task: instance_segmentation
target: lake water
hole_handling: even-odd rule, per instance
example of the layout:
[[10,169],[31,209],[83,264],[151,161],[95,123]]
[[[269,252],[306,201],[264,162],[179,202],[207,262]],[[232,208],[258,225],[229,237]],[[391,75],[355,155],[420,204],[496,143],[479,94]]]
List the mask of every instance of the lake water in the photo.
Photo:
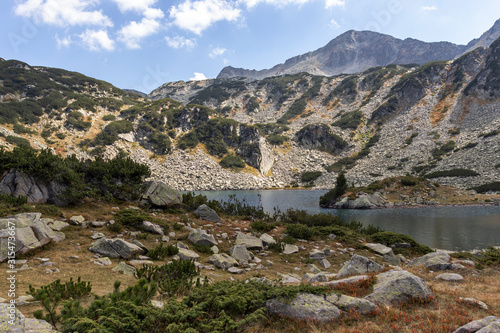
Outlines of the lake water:
[[416,241],[434,248],[453,250],[464,250],[481,249],[491,245],[500,246],[500,206],[471,206],[449,207],[399,208],[370,210],[344,210],[324,209],[319,207],[319,197],[327,192],[323,190],[254,190],[250,191],[198,191],[194,193],[206,195],[208,199],[227,200],[230,195],[234,195],[240,200],[244,200],[251,205],[257,205],[260,201],[265,211],[272,213],[276,206],[283,212],[290,208],[305,210],[311,213],[331,213],[340,217],[347,221],[354,220],[359,221],[366,225],[372,224],[386,230],[405,234],[413,237]]

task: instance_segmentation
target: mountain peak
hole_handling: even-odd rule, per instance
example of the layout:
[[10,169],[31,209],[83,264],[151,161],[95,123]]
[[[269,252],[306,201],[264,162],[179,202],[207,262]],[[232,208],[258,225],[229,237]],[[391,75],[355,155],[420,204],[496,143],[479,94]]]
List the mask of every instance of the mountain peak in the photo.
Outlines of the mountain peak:
[[388,35],[372,31],[365,31],[349,30],[341,34],[319,49],[287,59],[284,63],[275,66],[269,69],[257,70],[251,70],[229,66],[224,67],[216,78],[246,77],[254,79],[262,79],[268,77],[305,72],[315,75],[333,76],[344,73],[349,74],[362,72],[370,67],[385,66],[389,64],[406,64],[413,63],[424,64],[431,61],[444,60],[451,60],[477,47],[489,47],[500,35],[500,18],[493,26],[479,38],[472,41],[467,45],[459,45],[448,42],[425,42],[412,38],[401,39]]

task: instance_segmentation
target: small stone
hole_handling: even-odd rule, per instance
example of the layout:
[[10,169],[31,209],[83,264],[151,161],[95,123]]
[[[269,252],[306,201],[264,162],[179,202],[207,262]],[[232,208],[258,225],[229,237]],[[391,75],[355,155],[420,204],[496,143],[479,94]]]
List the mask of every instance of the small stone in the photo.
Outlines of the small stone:
[[69,218],[69,224],[74,225],[81,225],[85,220],[85,218],[84,217],[80,215],[76,215]]
[[320,259],[320,264],[323,268],[328,269],[330,266],[331,268],[331,263],[325,258],[321,260]]
[[228,268],[228,270],[227,271],[233,274],[241,274],[245,271],[243,269],[239,269],[239,268],[233,266],[233,267]]
[[127,264],[124,262],[120,262],[116,267],[112,269],[112,271],[121,273],[127,275],[135,276],[136,272],[136,268],[132,266]]
[[95,233],[90,237],[95,240],[98,239],[107,237],[101,232],[97,232],[99,233]]
[[100,222],[95,221],[91,222],[90,226],[96,228],[104,227],[106,224],[106,222]]
[[163,241],[161,242],[169,242],[170,240],[169,236],[164,236],[166,235],[162,236],[161,240]]
[[283,254],[291,254],[296,253],[300,250],[299,249],[296,245],[289,244],[285,244],[285,246],[283,250]]
[[211,247],[211,250],[213,254],[218,254],[219,252],[219,248],[215,245]]
[[462,281],[465,279],[460,274],[452,273],[444,273],[435,277],[435,279],[438,279],[451,282],[457,282]]
[[489,308],[487,304],[479,300],[472,298],[467,298],[459,297],[459,301],[473,305],[481,308],[485,310],[489,310]]
[[107,257],[102,257],[104,258],[100,258],[96,261],[98,262],[104,266],[107,266],[112,264],[111,260]]

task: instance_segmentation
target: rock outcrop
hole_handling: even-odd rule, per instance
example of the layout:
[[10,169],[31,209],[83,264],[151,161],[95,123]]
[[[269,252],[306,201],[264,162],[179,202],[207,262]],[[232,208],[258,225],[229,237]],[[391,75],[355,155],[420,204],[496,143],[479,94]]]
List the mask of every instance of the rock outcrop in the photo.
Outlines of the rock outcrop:
[[144,249],[137,245],[128,242],[122,239],[114,239],[100,238],[91,245],[89,249],[92,252],[111,258],[116,258],[131,259],[138,255],[145,254]]
[[36,249],[51,242],[59,242],[65,239],[65,234],[59,231],[55,231],[46,223],[50,221],[41,218],[41,213],[22,213],[10,217],[0,218],[0,263],[8,258],[9,248],[8,250],[9,238],[11,238],[11,243],[14,238],[15,248],[14,250],[15,254],[25,254],[31,252]]
[[64,205],[66,202],[61,195],[67,188],[67,186],[55,181],[44,181],[36,178],[21,171],[12,169],[0,179],[0,194],[7,194],[15,197],[24,196],[26,197],[29,203],[50,203],[58,205]]
[[150,181],[145,183],[146,189],[140,200],[144,203],[150,204],[156,207],[170,207],[176,205],[180,205],[182,202],[182,196],[180,192],[176,190],[171,188],[164,183],[159,181]]

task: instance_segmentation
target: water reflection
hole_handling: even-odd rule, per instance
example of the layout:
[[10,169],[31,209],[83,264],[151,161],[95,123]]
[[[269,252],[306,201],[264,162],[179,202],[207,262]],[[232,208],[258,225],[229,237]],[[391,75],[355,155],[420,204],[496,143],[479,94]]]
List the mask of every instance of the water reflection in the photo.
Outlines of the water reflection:
[[272,213],[275,206],[283,212],[290,208],[306,210],[311,213],[331,213],[339,216],[345,220],[356,220],[361,222],[365,225],[372,224],[390,231],[407,234],[419,242],[434,248],[440,248],[452,250],[470,250],[476,248],[483,248],[489,245],[500,245],[500,207],[484,207],[480,206],[458,207],[449,207],[403,208],[376,210],[332,210],[319,208],[319,197],[327,191],[311,190],[257,190],[255,191],[203,191],[195,192],[206,195],[209,199],[226,200],[231,195],[235,195],[240,200],[245,199],[249,204],[256,205],[260,201],[265,211]]

